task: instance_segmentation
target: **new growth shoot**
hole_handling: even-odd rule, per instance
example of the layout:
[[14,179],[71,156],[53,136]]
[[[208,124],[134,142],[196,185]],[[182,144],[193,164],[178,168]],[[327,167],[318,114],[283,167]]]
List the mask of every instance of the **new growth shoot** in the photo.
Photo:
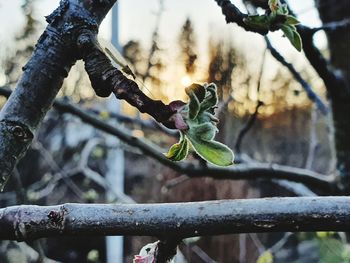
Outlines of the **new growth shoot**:
[[177,112],[181,115],[187,126],[180,129],[180,138],[179,142],[173,145],[165,155],[169,159],[175,161],[180,161],[186,158],[191,148],[203,159],[213,164],[220,166],[228,166],[233,164],[234,158],[232,150],[225,145],[214,140],[214,138],[219,129],[216,126],[219,120],[213,115],[218,103],[217,88],[214,83],[201,85],[195,83],[186,88],[186,93],[189,97],[189,102],[186,104],[177,104]]

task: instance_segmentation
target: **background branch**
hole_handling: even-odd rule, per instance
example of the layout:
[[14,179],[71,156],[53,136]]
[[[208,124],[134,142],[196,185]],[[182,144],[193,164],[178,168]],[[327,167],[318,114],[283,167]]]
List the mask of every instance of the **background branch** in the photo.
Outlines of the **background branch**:
[[283,56],[274,48],[268,38],[269,37],[264,37],[266,44],[267,48],[270,52],[272,56],[290,71],[294,78],[302,87],[305,91],[309,99],[316,104],[317,108],[324,114],[328,114],[328,108],[324,103],[320,97],[315,93],[310,85],[305,81],[301,75],[295,68],[292,63],[287,62]]
[[182,174],[186,174],[190,177],[212,177],[216,179],[221,179],[240,180],[275,179],[286,180],[303,183],[311,188],[331,193],[337,189],[333,176],[327,176],[305,169],[275,164],[264,163],[244,164],[238,164],[234,166],[223,168],[211,166],[209,167],[202,167],[186,162],[174,162],[166,158],[159,147],[141,138],[136,137],[126,130],[117,126],[115,127],[101,120],[96,116],[92,115],[72,104],[66,101],[56,100],[53,106],[58,110],[65,113],[69,113],[78,117],[83,121],[91,125],[100,130],[117,137],[126,143],[141,150],[146,155],[158,161],[162,164]]

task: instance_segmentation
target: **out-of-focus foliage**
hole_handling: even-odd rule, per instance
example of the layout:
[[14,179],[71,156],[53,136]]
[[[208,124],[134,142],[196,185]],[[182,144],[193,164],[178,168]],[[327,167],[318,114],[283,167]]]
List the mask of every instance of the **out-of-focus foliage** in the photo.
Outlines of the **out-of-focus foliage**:
[[181,51],[181,57],[185,65],[186,71],[187,74],[191,75],[195,73],[196,67],[196,61],[198,57],[197,55],[196,48],[196,40],[194,32],[194,29],[191,20],[188,18],[182,28],[182,30],[179,37],[179,44]]
[[267,250],[268,251],[263,252],[259,257],[256,263],[273,263],[273,256],[271,252]]

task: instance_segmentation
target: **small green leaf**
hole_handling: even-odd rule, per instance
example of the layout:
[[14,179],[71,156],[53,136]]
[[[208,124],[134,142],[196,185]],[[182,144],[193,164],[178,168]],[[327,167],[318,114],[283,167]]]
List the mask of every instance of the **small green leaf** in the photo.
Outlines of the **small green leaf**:
[[286,23],[290,25],[295,25],[300,24],[300,20],[299,22],[296,17],[289,15],[288,15],[286,19]]
[[199,102],[202,102],[205,97],[206,91],[205,87],[199,84],[193,83],[195,84],[193,84],[185,89],[186,94],[188,95],[192,92],[195,94]]
[[287,25],[285,24],[281,26],[281,30],[282,30],[286,38],[287,37],[291,43],[292,41],[293,43],[294,38],[293,29],[290,25]]
[[205,87],[206,91],[206,96],[202,102],[200,106],[200,111],[201,113],[207,111],[212,114],[214,114],[214,111],[217,106],[218,102],[217,90],[216,85],[215,86],[212,82],[211,84],[206,84]]
[[188,94],[190,99],[189,104],[189,118],[192,120],[196,118],[200,110],[200,103],[197,97],[194,93],[195,92],[191,92]]
[[282,4],[281,7],[282,13],[286,15],[288,15],[289,11],[288,9],[288,5],[286,4]]
[[[221,166],[227,166],[233,164],[233,152],[228,147],[223,144],[213,140],[218,130],[216,126],[218,120],[214,115],[214,110],[217,108],[218,100],[216,84],[205,84],[204,85],[194,84],[187,88],[186,91],[190,99],[187,105],[182,105],[178,110],[177,114],[183,118],[185,125],[179,125],[175,125],[180,131],[181,136],[180,141],[172,146],[166,155],[167,158],[174,161],[179,161],[185,158],[188,154],[190,146],[204,159],[211,163]],[[184,126],[184,129],[179,129]]]
[[215,117],[212,113],[208,112],[209,110],[207,111],[202,113],[198,115],[198,119],[197,117],[198,123],[202,123],[209,122],[215,125],[219,122],[219,119]]
[[181,136],[180,142],[176,143],[177,144],[172,145],[168,152],[168,153],[165,154],[166,158],[167,158],[173,161],[180,161],[186,158],[188,154],[189,148],[188,139],[183,136]]
[[294,32],[293,30],[294,37],[294,41],[292,43],[295,48],[300,52],[301,52],[302,48],[302,42],[300,34],[295,30]]
[[268,250],[264,252],[259,256],[258,260],[257,258],[257,263],[273,263],[273,259],[274,261],[272,253]]
[[268,3],[269,7],[272,12],[275,11],[277,11],[279,4],[279,0],[269,0]]
[[213,139],[218,131],[217,127],[210,122],[206,122],[198,125],[190,125],[190,128],[188,132],[189,136],[193,137],[197,137],[201,139],[202,140],[208,141],[213,140]]
[[243,22],[247,25],[256,29],[265,30],[269,30],[270,24],[270,20],[267,15],[250,15],[243,19]]
[[289,40],[294,47],[300,52],[302,49],[302,42],[301,38],[299,34],[296,30],[295,26],[287,24],[283,24],[281,27],[281,28],[284,33],[284,34]]
[[232,150],[225,145],[219,142],[215,141],[206,141],[199,138],[193,137],[188,137],[188,138],[193,148],[196,152],[199,155],[204,159],[209,162],[216,165],[221,166],[228,166],[233,164],[234,155],[233,154]]

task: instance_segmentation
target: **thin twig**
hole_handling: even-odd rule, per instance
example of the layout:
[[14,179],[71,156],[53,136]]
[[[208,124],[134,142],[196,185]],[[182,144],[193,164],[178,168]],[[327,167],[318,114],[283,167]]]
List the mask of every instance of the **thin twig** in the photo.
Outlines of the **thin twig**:
[[253,126],[257,118],[259,110],[260,107],[264,105],[262,101],[260,101],[260,95],[259,97],[260,91],[261,81],[263,73],[264,66],[266,57],[266,48],[263,53],[262,60],[259,72],[257,86],[257,95],[258,99],[256,107],[254,112],[250,117],[247,122],[241,129],[237,137],[237,139],[234,148],[236,153],[239,154],[241,153],[241,147],[243,140],[245,136]]
[[[141,150],[146,155],[156,160],[162,164],[182,174],[186,174],[190,177],[212,177],[216,179],[246,180],[267,179],[280,179],[303,183],[312,188],[326,191],[330,193],[337,189],[334,180],[334,176],[327,176],[308,170],[299,168],[267,163],[241,164],[225,168],[211,166],[207,167],[197,166],[191,163],[185,162],[173,162],[166,158],[160,151],[159,147],[141,138],[135,137],[128,131],[118,126],[112,126],[93,115],[88,113],[81,109],[66,101],[61,101],[55,100],[54,107],[58,110],[65,113],[69,113],[78,117],[83,121],[107,133],[115,136],[126,143]],[[1,94],[2,89],[0,89]]]
[[283,56],[274,48],[268,38],[269,37],[265,37],[265,40],[267,48],[270,52],[272,56],[290,71],[290,72],[296,80],[302,87],[305,91],[309,99],[314,102],[319,110],[325,115],[328,113],[328,108],[324,103],[320,97],[315,93],[310,85],[303,79],[301,75],[295,68],[292,63],[287,62]]
[[334,31],[341,30],[345,30],[350,28],[350,20],[348,17],[347,19],[343,19],[343,20],[326,23],[319,27],[311,28],[310,27],[310,32],[315,33],[321,30],[328,31]]
[[316,129],[318,116],[317,112],[313,107],[311,110],[310,130],[309,143],[308,154],[306,159],[305,168],[307,169],[311,169],[312,171],[312,167],[315,156],[316,150],[318,145],[317,134],[317,127]]

